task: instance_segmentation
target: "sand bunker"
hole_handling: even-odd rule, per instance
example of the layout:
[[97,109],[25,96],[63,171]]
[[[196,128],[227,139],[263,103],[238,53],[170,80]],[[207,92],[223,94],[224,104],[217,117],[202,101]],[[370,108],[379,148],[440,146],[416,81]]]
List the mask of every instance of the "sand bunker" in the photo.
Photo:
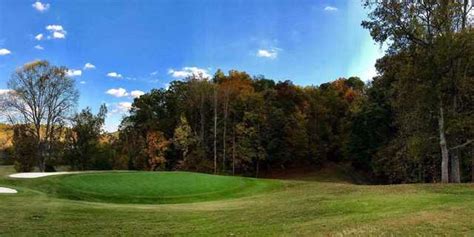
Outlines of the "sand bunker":
[[49,176],[58,175],[68,174],[77,173],[75,172],[31,172],[27,173],[18,173],[9,175],[9,177],[14,178],[28,178],[26,179],[33,178],[37,178]]
[[16,194],[17,192],[17,190],[9,188],[1,187],[0,188],[0,194]]

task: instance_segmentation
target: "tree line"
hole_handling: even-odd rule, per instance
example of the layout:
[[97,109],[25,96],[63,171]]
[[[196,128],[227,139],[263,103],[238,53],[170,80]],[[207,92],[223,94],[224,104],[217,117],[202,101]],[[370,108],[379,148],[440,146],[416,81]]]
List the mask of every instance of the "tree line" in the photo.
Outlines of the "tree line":
[[289,81],[276,82],[263,76],[252,76],[243,71],[232,70],[226,73],[218,69],[211,79],[197,73],[186,79],[171,82],[169,88],[154,89],[134,100],[129,114],[123,118],[117,133],[108,135],[101,129],[108,109],[104,105],[95,116],[88,107],[78,113],[73,113],[78,95],[72,80],[65,75],[65,68],[53,66],[44,61],[28,64],[14,73],[8,84],[12,92],[2,100],[3,111],[8,111],[10,121],[15,122],[12,153],[20,170],[31,170],[35,164],[41,170],[60,164],[68,164],[74,169],[186,170],[225,174],[258,176],[265,172],[305,166],[319,167],[329,162],[349,163],[357,172],[364,172],[374,183],[455,182],[474,180],[474,33],[470,16],[472,6],[463,1],[365,1],[364,6],[370,10],[369,18],[361,24],[369,30],[374,40],[388,47],[387,54],[376,62],[377,75],[367,84],[356,77],[342,78],[316,86],[298,86]]

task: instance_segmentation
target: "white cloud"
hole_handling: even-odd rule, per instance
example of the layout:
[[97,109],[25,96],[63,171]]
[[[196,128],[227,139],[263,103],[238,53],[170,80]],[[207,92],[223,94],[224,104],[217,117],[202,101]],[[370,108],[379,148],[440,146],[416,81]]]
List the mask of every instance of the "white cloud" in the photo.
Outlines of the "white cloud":
[[323,9],[326,11],[338,11],[338,8],[331,6],[327,6]]
[[80,84],[86,84],[86,82],[84,81],[80,81]]
[[36,1],[36,2],[32,4],[32,7],[36,9],[37,11],[42,12],[47,11],[49,9],[50,5],[51,4],[45,3],[41,3],[40,1]]
[[156,76],[158,73],[158,71],[154,71],[149,74],[152,76]]
[[67,33],[64,29],[63,26],[59,25],[47,25],[46,28],[51,34],[48,38],[59,39],[63,39],[65,38]]
[[262,57],[266,58],[275,59],[278,55],[278,51],[275,49],[269,49],[271,50],[263,49],[259,49],[257,52],[257,57]]
[[119,102],[117,106],[118,107],[122,109],[127,110],[127,111],[132,108],[132,103],[130,102]]
[[46,28],[49,31],[63,32],[64,30],[63,26],[59,25],[47,25]]
[[127,113],[132,107],[132,103],[130,102],[120,102],[116,104],[114,109],[110,112],[113,114],[120,114]]
[[106,94],[107,94],[111,95],[115,97],[124,97],[129,95],[125,89],[123,88],[112,88],[108,90],[107,89]]
[[210,78],[211,76],[208,72],[208,70],[196,67],[183,67],[181,70],[177,70],[171,69],[168,70],[168,74],[175,78],[185,78],[195,76],[193,77],[204,78]]
[[3,48],[1,49],[0,50],[0,56],[2,56],[6,55],[11,54],[11,51],[7,49]]
[[41,45],[37,45],[35,46],[34,47],[34,48],[40,50],[44,50],[44,49]]
[[[132,107],[132,103],[130,102],[118,102],[120,103],[115,103],[111,105],[107,103],[106,104],[106,105],[109,110],[110,106],[111,108],[109,111],[109,115],[122,115],[129,112],[129,111]],[[111,130],[116,130],[116,126],[119,124],[115,125],[114,125],[115,127]]]
[[63,39],[65,38],[65,34],[60,32],[53,32],[52,38],[59,39]]
[[143,95],[144,94],[146,94],[142,91],[138,90],[134,90],[130,92],[130,94],[133,98],[137,98]]
[[116,78],[122,78],[122,75],[116,72],[111,72],[107,73],[108,78],[109,77]]
[[12,92],[12,90],[8,89],[0,89],[0,96],[5,95],[6,95]]
[[138,90],[134,90],[129,93],[126,89],[122,88],[112,88],[108,90],[105,93],[115,97],[121,98],[119,97],[125,97],[129,96],[133,98],[137,98],[145,94],[143,91]]
[[93,69],[97,68],[94,66],[96,65],[94,65],[90,63],[86,63],[84,66],[84,70]]
[[72,77],[80,76],[82,75],[82,71],[77,69],[69,69],[67,72],[67,76]]
[[42,40],[44,35],[41,33],[37,35],[36,34],[35,39],[39,41]]

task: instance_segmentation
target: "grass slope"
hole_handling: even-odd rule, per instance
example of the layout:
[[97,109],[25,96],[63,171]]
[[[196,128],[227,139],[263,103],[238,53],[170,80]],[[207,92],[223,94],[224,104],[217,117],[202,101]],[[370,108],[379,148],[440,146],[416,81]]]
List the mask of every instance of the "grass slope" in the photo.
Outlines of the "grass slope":
[[55,193],[57,197],[60,197],[79,200],[104,202],[109,203],[133,203],[140,204],[177,203],[184,203],[222,199],[245,196],[276,188],[281,184],[273,180],[260,180],[240,177],[220,176],[204,174],[184,172],[102,172],[100,173],[94,173],[60,176],[52,177],[45,179],[38,179],[34,181],[29,185],[38,186],[44,186],[43,190],[50,193]]
[[[198,235],[277,236],[286,235],[321,236],[334,235],[338,236],[353,235],[363,236],[372,235],[398,235],[402,236],[413,235],[474,235],[474,184],[454,185],[436,185],[428,184],[379,186],[355,185],[347,183],[308,181],[283,181],[284,187],[276,190],[239,198],[193,203],[153,205],[121,204],[77,201],[52,197],[44,191],[37,191],[45,187],[31,186],[12,182],[2,176],[0,185],[16,188],[21,192],[16,195],[0,195],[0,235],[46,235],[50,236],[91,235],[97,236],[110,235]],[[0,176],[10,173],[12,168],[0,168]]]

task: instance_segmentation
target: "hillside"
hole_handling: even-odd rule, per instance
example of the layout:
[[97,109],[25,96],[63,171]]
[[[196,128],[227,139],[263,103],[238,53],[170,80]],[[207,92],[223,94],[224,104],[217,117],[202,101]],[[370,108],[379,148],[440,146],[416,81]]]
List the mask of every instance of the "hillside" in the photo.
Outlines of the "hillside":
[[[1,123],[0,124],[0,151],[5,149],[11,146],[12,144],[12,138],[13,134],[12,125]],[[111,133],[104,133],[101,139],[101,142],[108,142],[114,139],[118,138],[118,132],[115,132]]]
[[4,149],[9,147],[13,144],[11,142],[12,134],[11,125],[0,123],[0,150],[4,150]]

